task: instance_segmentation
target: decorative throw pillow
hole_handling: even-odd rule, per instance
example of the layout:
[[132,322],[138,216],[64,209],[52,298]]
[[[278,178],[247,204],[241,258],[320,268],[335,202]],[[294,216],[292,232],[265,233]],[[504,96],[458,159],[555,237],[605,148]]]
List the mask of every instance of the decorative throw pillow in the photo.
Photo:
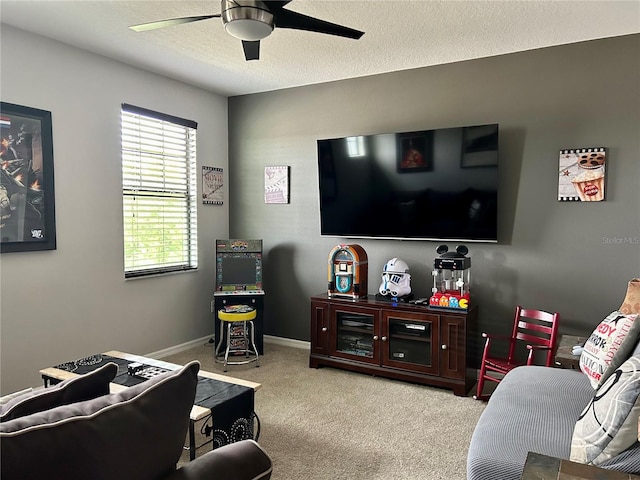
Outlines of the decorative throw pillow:
[[87,400],[108,394],[110,390],[109,385],[116,375],[118,370],[117,363],[110,362],[91,372],[77,377],[66,380],[52,387],[33,390],[22,395],[15,397],[5,404],[0,406],[0,422],[12,420],[23,416],[68,404]]
[[589,378],[594,389],[603,383],[629,356],[636,344],[640,335],[640,321],[636,321],[638,314],[624,314],[618,311],[614,311],[601,322],[587,340],[580,358],[580,368]]
[[199,363],[194,361],[178,370],[170,371],[116,393],[39,412],[0,424],[0,479],[12,480],[48,478],[71,480],[109,480],[123,478],[146,480],[163,478],[173,472],[182,452],[198,382]]
[[8,394],[4,396],[0,397],[0,406],[3,406],[7,404],[7,403],[15,398],[28,394],[34,391],[34,387],[28,387],[28,388],[15,392]]
[[634,355],[622,364],[597,390],[592,399],[580,416],[576,423],[572,439],[570,460],[581,463],[586,463],[597,465],[618,455],[638,441],[638,419],[640,412],[640,356]]
[[624,299],[619,311],[625,314],[635,313],[636,314],[640,314],[640,278],[635,278],[628,282],[628,288]]

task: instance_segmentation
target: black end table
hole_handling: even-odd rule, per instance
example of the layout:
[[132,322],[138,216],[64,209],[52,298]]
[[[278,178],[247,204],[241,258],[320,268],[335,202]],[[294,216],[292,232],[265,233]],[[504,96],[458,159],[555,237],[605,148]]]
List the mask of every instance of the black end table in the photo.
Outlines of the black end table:
[[555,359],[555,365],[560,368],[578,370],[580,369],[579,365],[580,355],[573,355],[572,352],[573,347],[577,345],[584,345],[588,337],[581,336],[561,335],[556,352]]
[[532,452],[528,452],[526,461],[521,478],[521,480],[538,480],[542,479],[575,480],[640,480],[640,476],[611,470],[606,470],[591,465],[581,464]]

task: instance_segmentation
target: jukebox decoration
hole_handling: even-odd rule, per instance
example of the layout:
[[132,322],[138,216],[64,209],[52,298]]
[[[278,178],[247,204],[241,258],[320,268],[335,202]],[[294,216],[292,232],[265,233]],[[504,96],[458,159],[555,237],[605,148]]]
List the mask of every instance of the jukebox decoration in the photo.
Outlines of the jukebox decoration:
[[353,299],[365,298],[367,295],[368,261],[367,254],[361,246],[356,244],[347,245],[341,244],[333,248],[330,253],[328,259],[328,297],[345,297]]
[[429,300],[429,307],[436,308],[456,310],[468,310],[470,301],[470,295],[469,288],[471,259],[465,255],[468,253],[468,248],[463,245],[456,246],[456,252],[448,252],[448,247],[445,245],[441,245],[435,250],[441,256],[434,258],[434,268],[432,272],[434,280],[432,291],[432,295]]

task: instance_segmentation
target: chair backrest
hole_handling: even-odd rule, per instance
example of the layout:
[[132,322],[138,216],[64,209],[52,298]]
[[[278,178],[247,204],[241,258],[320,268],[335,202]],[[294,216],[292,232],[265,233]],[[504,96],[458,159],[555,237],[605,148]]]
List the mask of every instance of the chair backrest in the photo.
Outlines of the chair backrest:
[[545,365],[550,367],[553,363],[553,357],[555,352],[559,319],[559,313],[550,313],[545,311],[532,309],[525,309],[517,305],[515,312],[512,339],[509,349],[509,360],[512,361],[515,353],[516,339],[525,342],[526,344],[547,347]]

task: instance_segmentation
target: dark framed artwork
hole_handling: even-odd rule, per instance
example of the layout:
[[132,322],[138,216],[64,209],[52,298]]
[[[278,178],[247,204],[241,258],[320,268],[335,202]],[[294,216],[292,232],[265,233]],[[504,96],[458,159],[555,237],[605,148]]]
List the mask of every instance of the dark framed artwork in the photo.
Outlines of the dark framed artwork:
[[4,102],[0,102],[0,131],[1,135],[0,156],[0,253],[48,250],[56,250],[54,179],[52,130],[51,112]]
[[398,149],[397,160],[397,171],[400,173],[408,173],[433,170],[433,140],[432,131],[423,131],[419,132],[403,133],[397,135],[397,145]]
[[498,132],[494,125],[481,125],[483,126],[464,127],[462,132],[463,138],[462,145],[461,168],[494,167],[498,166]]

